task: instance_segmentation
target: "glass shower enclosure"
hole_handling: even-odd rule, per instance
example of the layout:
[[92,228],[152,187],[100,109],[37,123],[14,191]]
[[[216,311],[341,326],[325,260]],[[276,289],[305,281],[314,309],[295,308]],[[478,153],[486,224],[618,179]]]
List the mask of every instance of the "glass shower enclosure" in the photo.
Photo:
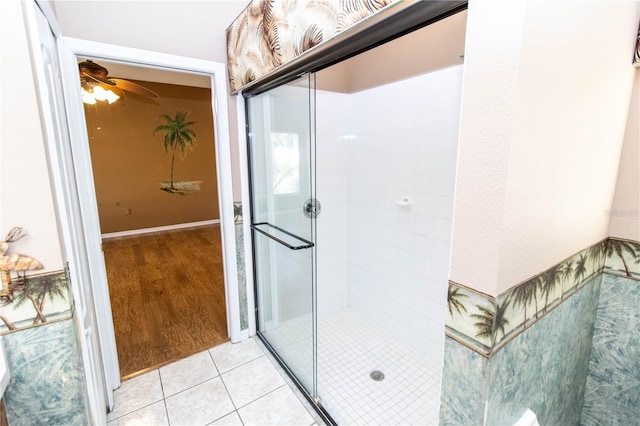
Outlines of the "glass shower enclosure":
[[330,84],[332,76],[358,72],[358,62],[351,62],[348,67],[324,69],[246,99],[253,261],[255,282],[257,333],[327,420],[340,424],[438,424],[443,359],[449,262],[463,66],[453,66],[398,80],[385,77],[378,84],[349,92]]
[[247,100],[247,113],[251,192],[251,225],[253,242],[254,275],[257,301],[257,332],[308,395],[317,395],[316,339],[316,216],[320,209],[315,197],[315,175],[314,74],[309,74],[294,81]]

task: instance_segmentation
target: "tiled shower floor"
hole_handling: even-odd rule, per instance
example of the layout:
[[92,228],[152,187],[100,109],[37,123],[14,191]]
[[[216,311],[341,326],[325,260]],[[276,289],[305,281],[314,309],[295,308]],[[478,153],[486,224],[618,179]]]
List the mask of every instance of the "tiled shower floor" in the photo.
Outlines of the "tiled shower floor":
[[[441,365],[432,365],[427,356],[401,341],[351,308],[347,308],[322,316],[318,321],[318,393],[322,405],[339,425],[434,425],[438,424],[441,380]],[[312,333],[310,316],[304,316],[278,325],[266,334],[271,343],[307,388],[312,387]],[[369,374],[374,370],[381,370],[386,377],[381,381],[373,381]]]
[[[441,366],[431,364],[427,357],[349,308],[320,318],[318,322],[318,391],[321,403],[340,425],[404,424],[419,425],[437,425],[440,401]],[[380,382],[370,379],[371,370],[381,370],[386,377]]]

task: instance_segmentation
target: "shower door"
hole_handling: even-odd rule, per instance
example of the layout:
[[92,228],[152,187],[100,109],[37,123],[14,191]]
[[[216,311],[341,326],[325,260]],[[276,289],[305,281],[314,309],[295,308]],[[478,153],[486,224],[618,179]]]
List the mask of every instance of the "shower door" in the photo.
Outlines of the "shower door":
[[290,83],[247,99],[248,149],[250,168],[251,210],[255,286],[257,302],[257,330],[260,336],[311,397],[316,395],[316,355],[315,250],[316,233],[315,180],[314,75],[307,75]]

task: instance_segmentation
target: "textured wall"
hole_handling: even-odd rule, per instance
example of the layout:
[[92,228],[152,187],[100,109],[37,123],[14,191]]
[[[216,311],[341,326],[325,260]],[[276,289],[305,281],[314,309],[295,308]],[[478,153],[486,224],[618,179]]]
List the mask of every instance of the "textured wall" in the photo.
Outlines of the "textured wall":
[[636,72],[624,140],[617,180],[615,197],[611,209],[607,212],[611,217],[609,235],[613,237],[640,240],[640,169],[638,165],[640,161],[640,70]]
[[[94,105],[85,105],[85,113],[100,222],[102,233],[117,232],[215,219],[219,218],[217,177],[212,116],[211,89],[138,81],[142,85],[159,94],[160,98],[156,103],[142,97],[127,93],[125,99],[112,105],[101,103]],[[173,182],[190,181],[200,181],[200,191],[184,194],[167,192],[160,189],[160,182],[170,181],[172,151],[166,152],[163,146],[164,132],[154,132],[155,127],[167,123],[158,117],[164,113],[174,118],[178,110],[187,111],[187,120],[196,122],[192,127],[196,134],[196,146],[182,157],[179,149],[175,156]]]
[[24,21],[20,0],[11,0],[3,3],[0,15],[0,51],[3,58],[12,58],[0,63],[0,106],[0,122],[2,141],[0,145],[0,241],[4,240],[6,233],[15,226],[21,226],[29,232],[29,236],[16,243],[16,249],[35,258],[43,264],[46,271],[57,271],[64,267],[61,252],[45,148],[43,138]]
[[606,213],[611,207],[635,69],[631,64],[640,15],[639,4],[635,2],[568,2],[539,1],[527,2],[471,1],[468,8],[467,37],[452,253],[451,279],[481,292],[495,296],[576,252],[608,236],[609,217]]

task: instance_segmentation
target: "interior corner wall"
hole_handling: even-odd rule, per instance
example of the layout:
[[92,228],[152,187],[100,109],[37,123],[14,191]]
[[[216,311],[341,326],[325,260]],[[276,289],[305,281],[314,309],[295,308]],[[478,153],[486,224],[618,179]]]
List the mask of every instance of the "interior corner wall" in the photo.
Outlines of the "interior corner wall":
[[470,1],[468,10],[459,140],[451,256],[450,279],[488,294],[495,294],[499,266],[501,230],[503,223],[509,152],[515,118],[518,80],[518,73],[524,17],[524,7],[522,2]]
[[10,246],[11,253],[22,253],[32,256],[41,262],[45,268],[43,272],[63,269],[63,263],[45,147],[41,125],[24,20],[20,0],[12,0],[2,3],[2,13],[0,13],[0,46],[2,58],[11,58],[0,62],[0,81],[1,93],[0,126],[2,141],[0,147],[0,241],[12,227],[21,226],[28,232],[28,236]]
[[[109,105],[101,103],[94,105],[85,105],[85,110],[98,208],[102,233],[118,232],[219,219],[218,192],[215,150],[210,89],[140,81],[136,82],[158,93],[160,98],[157,103],[130,94],[122,101]],[[176,153],[173,168],[173,182],[200,181],[200,191],[185,194],[168,192],[161,189],[160,183],[170,181],[172,152],[165,152],[163,140],[164,132],[153,133],[156,127],[166,123],[159,115],[166,114],[173,118],[178,110],[187,111],[187,120],[196,122],[192,127],[196,134],[196,146],[182,157],[179,148]]]
[[640,71],[636,70],[626,129],[618,174],[614,201],[609,213],[611,219],[609,236],[613,237],[640,241],[640,170],[638,166],[640,162]]
[[609,235],[609,216],[605,213],[611,209],[634,72],[630,59],[635,45],[639,16],[636,2],[510,2],[470,2],[469,10],[454,226],[451,279],[490,295],[497,295]]

